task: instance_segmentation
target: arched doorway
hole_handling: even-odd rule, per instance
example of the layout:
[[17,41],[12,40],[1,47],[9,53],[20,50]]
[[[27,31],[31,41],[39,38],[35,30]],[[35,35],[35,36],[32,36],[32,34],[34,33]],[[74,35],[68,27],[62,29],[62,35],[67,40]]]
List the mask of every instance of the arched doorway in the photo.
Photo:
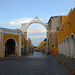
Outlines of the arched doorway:
[[71,53],[70,57],[73,58],[75,58],[75,42],[74,35],[71,35],[70,41]]
[[61,41],[59,47],[60,45],[60,55],[61,53]]
[[58,44],[58,53],[60,53],[60,41]]
[[61,39],[61,54],[63,54],[63,43]]
[[63,54],[66,55],[66,48],[65,39],[63,39]]
[[16,54],[15,53],[15,41],[12,39],[8,39],[5,44],[5,57],[12,55]]
[[70,55],[70,47],[69,42],[69,38],[67,36],[66,41],[66,57],[69,57]]

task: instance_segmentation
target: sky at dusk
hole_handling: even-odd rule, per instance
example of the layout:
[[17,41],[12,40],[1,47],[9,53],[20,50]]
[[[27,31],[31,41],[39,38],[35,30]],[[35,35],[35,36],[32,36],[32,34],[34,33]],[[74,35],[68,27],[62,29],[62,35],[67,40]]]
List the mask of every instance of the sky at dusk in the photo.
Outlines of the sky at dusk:
[[[70,9],[75,7],[75,0],[0,0],[0,27],[12,29],[19,28],[21,28],[22,23],[26,23],[25,22],[27,23],[33,20],[36,16],[37,15],[42,22],[47,23],[51,16],[56,16],[67,15],[69,13]],[[44,26],[40,24],[36,23],[32,24],[28,27],[27,33],[27,37],[31,39],[32,43],[32,44],[36,46],[40,44],[40,42],[44,40],[45,37],[46,39],[46,30]]]

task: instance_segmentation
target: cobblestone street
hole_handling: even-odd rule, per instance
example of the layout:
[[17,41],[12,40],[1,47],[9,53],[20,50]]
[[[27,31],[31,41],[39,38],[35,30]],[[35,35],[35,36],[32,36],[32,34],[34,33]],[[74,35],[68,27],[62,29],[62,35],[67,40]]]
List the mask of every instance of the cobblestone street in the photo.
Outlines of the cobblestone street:
[[0,75],[73,75],[67,68],[54,57],[52,55],[48,55],[44,54],[44,55],[40,52],[34,52],[32,55],[31,53],[27,56],[23,57],[19,57],[13,58],[15,57],[11,58],[13,57],[9,58],[11,57],[4,58],[0,58]]

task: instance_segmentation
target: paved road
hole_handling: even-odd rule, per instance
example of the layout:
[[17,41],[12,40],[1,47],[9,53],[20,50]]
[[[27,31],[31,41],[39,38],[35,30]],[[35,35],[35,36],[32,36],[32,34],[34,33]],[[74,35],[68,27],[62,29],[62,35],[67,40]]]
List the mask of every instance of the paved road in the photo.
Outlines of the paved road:
[[0,58],[0,75],[72,75],[72,73],[62,64],[55,58],[51,55],[45,55],[44,53],[44,55],[40,52],[34,52],[32,56],[32,54],[28,54],[30,55],[24,57],[10,58]]

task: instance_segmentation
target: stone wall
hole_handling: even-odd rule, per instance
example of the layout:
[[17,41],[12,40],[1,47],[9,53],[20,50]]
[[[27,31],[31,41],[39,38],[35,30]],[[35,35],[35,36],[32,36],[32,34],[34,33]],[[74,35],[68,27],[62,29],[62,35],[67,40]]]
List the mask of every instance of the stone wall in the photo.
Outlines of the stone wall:
[[57,32],[60,28],[62,25],[62,16],[53,16],[55,17],[51,17],[48,22],[48,42],[49,46],[48,44],[50,50],[51,48],[52,50],[52,46],[57,46]]

